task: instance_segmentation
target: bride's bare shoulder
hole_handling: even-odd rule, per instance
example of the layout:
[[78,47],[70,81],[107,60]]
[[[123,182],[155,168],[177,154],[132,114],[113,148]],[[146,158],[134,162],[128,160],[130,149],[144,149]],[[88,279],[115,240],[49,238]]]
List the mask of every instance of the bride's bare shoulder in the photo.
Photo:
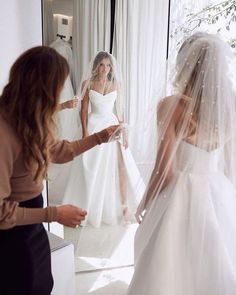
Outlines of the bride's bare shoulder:
[[187,96],[183,95],[173,95],[165,97],[159,101],[157,108],[157,115],[159,118],[163,118],[167,116],[168,115],[174,116],[178,116],[184,109],[186,103],[188,103],[189,99]]
[[180,100],[180,96],[178,95],[170,95],[172,96],[168,96],[161,99],[158,104],[157,108],[157,112],[160,113],[164,112],[171,108],[173,108],[177,106]]
[[89,79],[87,80],[82,81],[82,84],[81,85],[83,90],[86,86],[86,88],[90,88],[88,87],[91,86],[91,82]]

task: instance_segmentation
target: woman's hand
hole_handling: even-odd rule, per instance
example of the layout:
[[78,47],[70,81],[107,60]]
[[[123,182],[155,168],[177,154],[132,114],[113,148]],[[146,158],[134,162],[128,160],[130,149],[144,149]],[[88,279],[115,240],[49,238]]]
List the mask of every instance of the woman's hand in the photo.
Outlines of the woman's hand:
[[96,134],[99,140],[100,144],[108,142],[108,141],[117,139],[117,137],[119,137],[120,132],[119,125],[113,125],[111,126],[110,126],[97,133]]
[[146,210],[145,210],[142,212],[141,213],[138,209],[135,214],[135,217],[138,223],[139,223],[140,225],[143,220],[145,216],[146,212]]
[[63,205],[57,207],[57,222],[66,226],[75,228],[76,227],[80,225],[81,221],[83,221],[84,220],[87,213],[86,211],[78,207],[71,205]]
[[66,101],[60,104],[61,106],[61,110],[64,109],[68,109],[66,108],[71,109],[76,108],[78,105],[78,100],[77,98],[73,98],[73,99]]
[[[119,127],[119,125],[113,125],[107,128],[106,129],[107,132],[109,137],[111,137],[114,133]],[[120,131],[117,132],[120,134]]]
[[145,195],[139,204],[136,211],[135,216],[136,219],[139,224],[143,221],[144,218],[147,211],[146,202],[146,197]]

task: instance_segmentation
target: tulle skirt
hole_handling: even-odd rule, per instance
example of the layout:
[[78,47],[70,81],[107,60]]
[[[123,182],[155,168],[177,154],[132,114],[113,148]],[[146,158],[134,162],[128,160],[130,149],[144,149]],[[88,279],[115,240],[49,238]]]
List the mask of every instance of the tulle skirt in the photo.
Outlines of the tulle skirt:
[[153,202],[137,231],[135,239],[135,271],[127,295],[208,295],[212,294],[227,295],[236,295],[236,193],[229,180],[221,173],[202,174],[180,173],[176,174],[172,181]]

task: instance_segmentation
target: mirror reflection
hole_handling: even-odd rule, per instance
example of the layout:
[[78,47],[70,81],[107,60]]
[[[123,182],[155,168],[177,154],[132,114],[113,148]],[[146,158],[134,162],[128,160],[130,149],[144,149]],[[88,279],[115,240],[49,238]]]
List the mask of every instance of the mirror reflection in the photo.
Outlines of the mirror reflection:
[[85,224],[91,225],[94,227],[100,227],[103,223],[107,225],[114,225],[124,223],[129,223],[134,221],[134,216],[135,210],[144,192],[144,184],[141,179],[139,172],[128,146],[128,137],[125,129],[121,103],[121,92],[122,82],[115,58],[110,54],[105,51],[100,51],[92,59],[91,63],[82,78],[79,97],[81,98],[81,105],[80,116],[82,128],[82,139],[112,125],[118,125],[120,122],[123,129],[119,140],[113,140],[108,144],[103,144],[94,148],[78,157],[73,163],[70,172],[69,180],[64,194],[63,201],[75,204],[84,208],[88,213]]
[[[62,165],[53,164],[50,168],[48,184],[49,200],[51,204],[70,203],[83,208],[88,212],[87,217],[81,228],[73,230],[64,228],[64,236],[73,242],[76,247],[76,257],[78,258],[77,271],[91,270],[95,268],[133,264],[132,240],[137,226],[134,214],[144,192],[145,185],[138,166],[132,154],[129,144],[129,136],[132,130],[127,123],[125,111],[125,87],[122,76],[122,71],[116,58],[109,51],[108,47],[86,48],[90,55],[86,53],[84,59],[89,61],[76,68],[76,52],[71,47],[80,40],[74,40],[74,34],[72,37],[72,2],[65,1],[67,13],[63,8],[62,1],[44,1],[44,43],[54,48],[67,59],[71,70],[61,94],[61,108],[58,114],[58,134],[60,138],[71,140],[79,138],[84,138],[91,134],[96,133],[111,125],[120,125],[120,134],[112,138],[110,143],[96,147],[76,158],[73,162]],[[125,242],[129,245],[124,253],[124,246]]]

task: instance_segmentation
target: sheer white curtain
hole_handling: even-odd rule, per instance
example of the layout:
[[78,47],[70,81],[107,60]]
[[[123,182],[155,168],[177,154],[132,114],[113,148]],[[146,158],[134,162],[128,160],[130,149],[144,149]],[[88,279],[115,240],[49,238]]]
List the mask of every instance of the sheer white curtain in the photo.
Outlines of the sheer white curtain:
[[110,13],[111,6],[110,1],[104,0],[73,0],[73,41],[73,49],[75,65],[75,79],[74,84],[77,90],[84,70],[88,67],[88,63],[96,52],[100,50],[105,50],[109,52],[110,46],[110,34],[111,12]]
[[163,91],[165,83],[166,61],[167,39],[168,15],[168,1],[164,0],[159,1],[153,0],[144,1],[140,0],[116,0],[115,26],[113,46],[113,52],[121,66],[125,89],[125,114],[126,120],[130,125],[130,148],[145,180],[148,180],[148,173],[153,163],[153,155],[155,158],[155,146],[156,110],[157,100],[164,95]]

